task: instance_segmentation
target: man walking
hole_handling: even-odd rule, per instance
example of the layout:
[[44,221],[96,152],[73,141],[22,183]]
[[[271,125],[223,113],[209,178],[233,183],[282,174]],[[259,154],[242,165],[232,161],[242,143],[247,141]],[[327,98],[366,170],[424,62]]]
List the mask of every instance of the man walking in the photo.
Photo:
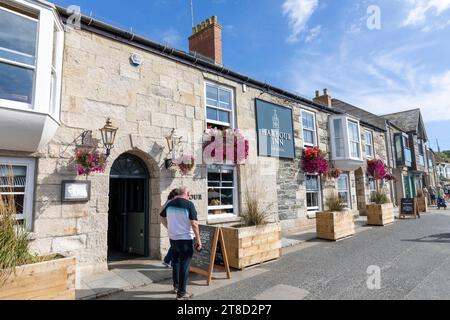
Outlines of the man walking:
[[202,250],[202,245],[199,230],[197,212],[194,205],[190,200],[190,194],[188,188],[184,187],[181,190],[182,195],[168,203],[160,215],[162,224],[168,229],[169,237],[173,253],[173,278],[174,292],[177,293],[177,300],[187,300],[192,298],[193,294],[187,292],[186,289],[188,281],[190,266],[194,251],[194,235],[195,237],[195,246],[197,250]]
[[445,210],[447,207],[445,197],[445,193],[443,187],[441,186],[442,187],[438,187],[438,192],[437,190],[438,198],[438,209],[439,211],[441,207],[444,207]]

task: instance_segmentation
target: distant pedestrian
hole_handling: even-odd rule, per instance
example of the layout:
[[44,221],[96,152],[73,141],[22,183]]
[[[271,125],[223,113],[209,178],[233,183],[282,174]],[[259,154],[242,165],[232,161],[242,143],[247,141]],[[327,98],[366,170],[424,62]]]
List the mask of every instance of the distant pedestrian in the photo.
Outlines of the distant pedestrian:
[[431,205],[435,205],[437,204],[436,201],[436,192],[434,187],[433,186],[429,186],[429,193],[431,201]]
[[[182,192],[180,188],[178,188],[171,191],[166,202],[162,208],[161,208],[160,212],[162,212],[169,202],[173,200],[182,195]],[[164,265],[169,268],[170,267],[172,266],[173,256],[173,250],[171,246],[170,247],[167,254],[163,260],[163,265]]]
[[174,291],[177,295],[177,300],[187,300],[192,298],[194,294],[186,292],[190,269],[190,265],[194,252],[194,238],[195,240],[195,247],[198,251],[202,249],[197,214],[194,204],[189,199],[191,198],[189,190],[184,187],[181,188],[182,196],[170,201],[160,214],[162,223],[168,230],[171,247],[173,251],[173,281]]
[[444,207],[445,210],[447,208],[445,196],[445,192],[443,187],[439,187],[437,194],[438,198],[438,209],[439,211],[441,207]]

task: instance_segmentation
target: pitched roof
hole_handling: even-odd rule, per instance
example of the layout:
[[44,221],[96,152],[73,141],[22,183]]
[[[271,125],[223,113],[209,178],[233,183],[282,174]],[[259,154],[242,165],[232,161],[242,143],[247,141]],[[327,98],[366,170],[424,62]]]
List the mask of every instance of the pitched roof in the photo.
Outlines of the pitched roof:
[[417,133],[419,129],[419,125],[421,121],[421,112],[419,108],[411,110],[400,112],[384,115],[381,117],[388,120],[398,127],[402,130],[408,133]]
[[332,99],[332,107],[337,110],[354,116],[358,118],[364,122],[384,132],[386,131],[385,120],[381,117],[371,113],[367,111],[357,107],[349,104],[338,99]]

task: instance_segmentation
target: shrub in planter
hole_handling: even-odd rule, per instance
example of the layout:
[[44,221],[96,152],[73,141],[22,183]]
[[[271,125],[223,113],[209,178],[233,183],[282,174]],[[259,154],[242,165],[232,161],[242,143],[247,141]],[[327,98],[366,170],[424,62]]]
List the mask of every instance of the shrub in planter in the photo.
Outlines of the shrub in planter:
[[340,198],[335,194],[334,194],[327,198],[326,205],[329,211],[319,212],[316,215],[316,226],[317,238],[327,240],[336,241],[351,236],[355,234],[355,227],[353,214],[350,210],[346,209]]
[[372,199],[373,203],[368,205],[367,206],[367,217],[368,225],[383,226],[393,223],[395,221],[394,214],[394,209],[393,205],[389,200],[386,194],[382,192],[377,192]]
[[14,196],[8,195],[0,195],[0,299],[16,300],[35,299],[43,300],[58,299],[72,300],[75,299],[75,258],[70,258],[60,259],[56,256],[44,257],[39,257],[30,253],[29,248],[29,236],[24,227],[17,222],[16,217],[16,207]]
[[245,195],[246,205],[244,211],[241,215],[242,219],[242,224],[234,227],[222,227],[224,239],[227,250],[227,255],[230,267],[241,270],[250,266],[279,258],[281,255],[281,227],[279,223],[269,223],[269,215],[270,205],[263,208],[256,193],[251,194],[247,191]]

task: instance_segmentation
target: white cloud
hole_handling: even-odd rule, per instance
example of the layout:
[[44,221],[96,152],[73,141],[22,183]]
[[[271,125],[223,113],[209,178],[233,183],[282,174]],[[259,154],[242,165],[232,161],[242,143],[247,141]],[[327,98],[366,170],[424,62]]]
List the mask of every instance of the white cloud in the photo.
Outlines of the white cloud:
[[301,34],[305,29],[307,23],[317,8],[319,3],[319,0],[285,0],[282,6],[283,15],[288,16],[291,33],[287,39],[288,42],[291,43],[297,42]]
[[162,39],[163,43],[167,44],[172,47],[179,47],[179,46],[181,43],[182,38],[176,29],[170,29],[163,32],[163,37]]
[[320,25],[317,26],[309,30],[309,33],[305,40],[306,43],[309,43],[316,39],[320,34],[322,30],[322,26]]
[[332,96],[368,110],[375,114],[384,114],[417,108],[421,108],[425,121],[450,121],[450,68],[445,66],[439,71],[430,70],[420,59],[415,59],[416,51],[427,50],[434,43],[424,43],[409,45],[401,45],[397,48],[379,49],[371,52],[358,50],[355,44],[343,40],[339,51],[331,54],[327,52],[323,53],[303,51],[297,54],[296,61],[288,67],[292,72],[291,76],[293,89],[312,98],[316,89],[328,88]]
[[409,13],[407,17],[403,22],[403,26],[412,26],[421,25],[425,23],[427,19],[427,14],[431,12],[435,17],[439,16],[450,8],[450,0],[408,0],[410,7]]

